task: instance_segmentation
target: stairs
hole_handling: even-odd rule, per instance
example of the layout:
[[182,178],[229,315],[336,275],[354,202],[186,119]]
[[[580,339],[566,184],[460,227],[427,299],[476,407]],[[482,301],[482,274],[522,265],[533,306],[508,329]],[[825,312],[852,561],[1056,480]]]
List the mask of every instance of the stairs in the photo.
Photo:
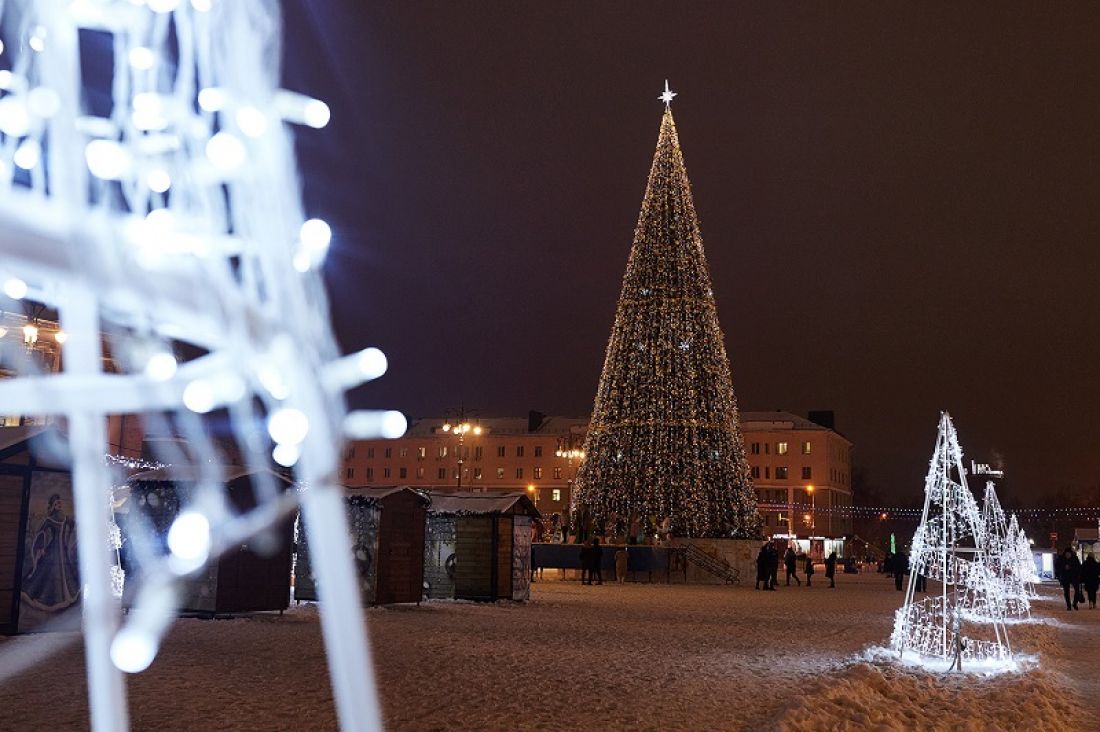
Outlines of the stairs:
[[738,570],[723,559],[711,556],[694,544],[686,544],[684,555],[687,561],[720,579],[724,580],[726,584],[739,583],[740,579]]

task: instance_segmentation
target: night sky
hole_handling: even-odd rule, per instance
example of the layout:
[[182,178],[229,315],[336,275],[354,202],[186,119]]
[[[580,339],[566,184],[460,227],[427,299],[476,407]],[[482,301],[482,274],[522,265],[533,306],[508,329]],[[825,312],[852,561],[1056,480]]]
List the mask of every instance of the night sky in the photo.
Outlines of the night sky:
[[673,107],[696,201],[741,409],[834,409],[869,483],[899,502],[918,502],[941,408],[952,412],[968,457],[1005,463],[1009,504],[1068,486],[1095,486],[1100,470],[1093,426],[1098,418],[1096,308],[1100,219],[1100,11],[1092,6],[1000,3],[989,13],[942,4],[610,3],[288,1],[287,85],[323,97],[334,110],[330,128],[300,133],[307,207],[333,224],[335,239],[326,268],[336,330],[345,351],[377,344],[390,357],[390,374],[351,397],[356,406],[393,407],[413,416],[436,415],[463,404],[484,416],[589,413],[658,131],[664,78],[679,93]]

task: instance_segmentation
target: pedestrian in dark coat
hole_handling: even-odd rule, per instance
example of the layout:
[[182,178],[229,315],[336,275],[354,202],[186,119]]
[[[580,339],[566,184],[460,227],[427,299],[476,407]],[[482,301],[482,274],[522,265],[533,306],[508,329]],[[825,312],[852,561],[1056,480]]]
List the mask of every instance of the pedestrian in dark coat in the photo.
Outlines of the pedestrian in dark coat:
[[589,572],[591,548],[589,541],[584,541],[581,546],[579,553],[581,572],[581,580],[582,584],[590,584],[590,579]]
[[767,544],[761,546],[756,561],[757,573],[755,589],[759,591],[761,582],[764,582],[764,590],[768,589],[769,578],[768,555]]
[[812,556],[810,554],[806,554],[804,568],[804,573],[807,579],[806,585],[808,587],[812,586],[812,576],[814,573],[814,564]]
[[602,562],[603,550],[599,543],[599,539],[594,537],[589,552],[589,585],[594,579],[596,584],[602,585]]
[[768,543],[768,549],[769,589],[774,591],[778,584],[778,569],[780,560],[778,551],[774,544]]
[[[1076,610],[1083,599],[1081,591],[1081,563],[1075,552],[1070,547],[1066,547],[1060,557],[1055,562],[1055,575],[1063,588],[1067,610]],[[1072,587],[1074,596],[1071,605],[1070,592]]]
[[786,573],[786,585],[790,586],[790,581],[793,577],[800,587],[802,582],[796,573],[797,557],[792,547],[788,546],[784,556],[784,561]]
[[895,580],[896,589],[900,592],[903,588],[904,575],[909,572],[909,557],[903,552],[899,552],[894,555],[892,566]]
[[1100,587],[1100,562],[1097,562],[1093,553],[1089,553],[1082,565],[1081,572],[1082,580],[1088,599],[1090,609],[1096,609],[1096,604],[1097,592]]
[[836,552],[834,551],[825,559],[825,576],[829,579],[830,583],[829,588],[835,588],[835,573],[837,558]]

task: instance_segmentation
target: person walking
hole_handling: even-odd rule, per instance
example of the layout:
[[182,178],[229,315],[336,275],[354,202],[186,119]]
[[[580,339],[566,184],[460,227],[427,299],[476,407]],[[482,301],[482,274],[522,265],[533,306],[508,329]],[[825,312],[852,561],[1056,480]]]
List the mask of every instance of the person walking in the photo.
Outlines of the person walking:
[[903,588],[904,576],[909,570],[909,558],[904,552],[900,551],[894,555],[893,562],[893,570],[896,590],[901,591]]
[[760,549],[756,561],[757,572],[755,589],[759,591],[761,582],[764,582],[764,590],[768,589],[769,576],[768,565],[768,555],[767,544],[763,544]]
[[[1075,552],[1068,545],[1064,550],[1062,555],[1057,559],[1055,566],[1055,576],[1063,587],[1067,610],[1075,610],[1079,609],[1078,605],[1082,602],[1081,585],[1081,563]],[[1074,593],[1072,604],[1070,597],[1070,590],[1072,586]]]
[[775,591],[778,584],[778,569],[780,560],[778,551],[774,544],[769,542],[768,547],[768,565],[769,581],[768,590]]
[[814,562],[811,554],[807,553],[805,557],[804,573],[807,579],[806,586],[811,588],[812,584],[812,576],[814,573]]
[[1097,561],[1093,552],[1090,552],[1082,564],[1081,573],[1082,580],[1087,596],[1090,609],[1096,609],[1096,604],[1097,592],[1100,587],[1100,562]]
[[835,574],[837,559],[837,555],[834,550],[825,560],[825,576],[829,579],[830,583],[829,588],[835,588]]
[[581,580],[582,584],[590,584],[590,575],[589,570],[591,549],[590,542],[586,540],[582,544],[579,552],[581,572]]
[[796,572],[797,561],[797,557],[792,547],[788,546],[784,556],[784,561],[786,573],[786,585],[790,586],[790,581],[793,577],[799,586],[801,586],[801,581]]
[[625,544],[617,549],[614,555],[615,563],[616,579],[619,584],[624,584],[627,572],[628,562],[628,552]]
[[593,537],[590,549],[589,584],[592,584],[594,578],[596,584],[602,585],[602,561],[603,551],[598,538]]

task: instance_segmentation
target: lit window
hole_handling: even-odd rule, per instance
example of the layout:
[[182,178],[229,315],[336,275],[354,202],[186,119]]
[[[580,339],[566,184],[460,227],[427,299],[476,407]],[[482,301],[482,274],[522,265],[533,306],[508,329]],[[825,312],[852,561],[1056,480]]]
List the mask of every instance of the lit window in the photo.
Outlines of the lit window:
[[497,473],[497,478],[500,479],[504,479],[505,475],[505,469],[502,467],[498,467],[496,471]]
[[802,454],[807,455],[811,454],[811,450],[812,446],[810,441],[803,441],[802,443],[801,450]]
[[425,459],[426,455],[426,447],[417,447],[417,455],[418,459]]
[[482,467],[475,467],[473,476],[476,481],[482,479]]
[[559,467],[555,467],[553,470],[553,478],[560,480],[562,477],[562,469]]
[[516,476],[514,476],[518,479],[522,479],[523,478],[523,474],[524,468],[520,467],[516,469]]
[[534,449],[534,457],[541,457],[543,449],[542,446],[535,446]]
[[456,468],[453,471],[453,476],[452,476],[454,480],[458,480],[459,478],[459,470],[460,469]]
[[788,454],[788,442],[777,442],[777,455],[784,455]]
[[788,479],[788,468],[784,466],[777,466],[775,473],[776,473],[776,479]]
[[533,479],[541,479],[543,476],[543,471],[541,467],[533,467]]
[[802,466],[801,477],[803,480],[807,480],[812,479],[812,468],[809,466]]
[[552,489],[551,494],[552,501],[557,502],[561,500],[561,489]]
[[409,448],[402,447],[399,451],[399,455],[403,458],[407,457],[408,449]]
[[445,458],[448,454],[447,450],[447,446],[440,446],[438,450],[438,456],[441,458]]
[[407,478],[407,468],[405,467],[400,467],[399,470],[399,477],[403,479]]

